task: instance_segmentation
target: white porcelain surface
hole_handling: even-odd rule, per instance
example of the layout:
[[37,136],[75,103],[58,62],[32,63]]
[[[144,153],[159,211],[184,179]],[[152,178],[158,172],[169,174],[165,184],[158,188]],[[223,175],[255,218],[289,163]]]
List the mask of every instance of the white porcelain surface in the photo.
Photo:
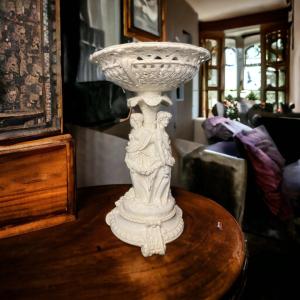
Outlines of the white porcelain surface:
[[189,81],[193,78],[199,67],[200,63],[210,58],[209,51],[203,48],[181,43],[161,42],[143,42],[138,43],[131,43],[113,46],[107,48],[99,51],[92,54],[90,60],[100,65],[105,75],[106,79],[113,82],[127,90],[138,92],[152,91],[158,91],[162,92],[171,90],[177,87],[180,83]]
[[176,204],[170,190],[171,169],[175,162],[172,156],[169,138],[165,130],[171,118],[171,113],[159,111],[160,104],[171,105],[171,100],[160,93],[175,88],[183,82],[191,80],[198,70],[200,63],[210,58],[209,52],[205,49],[190,45],[177,43],[153,42],[137,43],[118,45],[104,49],[91,55],[91,61],[100,65],[107,79],[128,90],[136,92],[137,96],[128,99],[128,106],[132,107],[139,105],[142,113],[133,113],[130,118],[131,130],[126,151],[125,161],[129,169],[133,187],[115,203],[116,207],[106,216],[106,221],[115,235],[124,242],[141,247],[143,256],[149,256],[153,254],[165,254],[166,244],[178,238],[182,232],[184,227],[181,210]]

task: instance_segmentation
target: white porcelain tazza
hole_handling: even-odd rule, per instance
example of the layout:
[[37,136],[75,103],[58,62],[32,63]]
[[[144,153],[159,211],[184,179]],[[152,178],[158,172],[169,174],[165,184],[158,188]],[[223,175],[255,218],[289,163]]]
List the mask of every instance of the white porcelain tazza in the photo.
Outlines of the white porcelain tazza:
[[130,123],[132,127],[126,152],[125,161],[130,171],[133,187],[115,203],[116,207],[106,216],[106,221],[115,235],[124,242],[141,247],[142,255],[147,256],[154,254],[165,254],[166,244],[174,240],[181,235],[184,227],[182,216],[182,211],[176,204],[170,190],[171,168],[175,162],[172,156],[169,138],[165,130],[171,117],[169,112],[159,111],[160,104],[171,105],[171,100],[161,93],[177,88],[180,84],[191,80],[199,69],[200,63],[211,58],[208,50],[188,44],[164,42],[139,42],[112,46],[92,54],[90,58],[92,62],[99,64],[107,80],[111,81],[125,89],[136,92],[136,96],[128,100],[128,107],[139,105],[142,113],[133,113],[130,118]]

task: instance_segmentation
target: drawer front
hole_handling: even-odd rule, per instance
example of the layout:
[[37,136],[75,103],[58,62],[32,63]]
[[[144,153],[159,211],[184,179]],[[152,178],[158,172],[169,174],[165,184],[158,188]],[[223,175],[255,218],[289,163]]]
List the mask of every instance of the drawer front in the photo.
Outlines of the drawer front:
[[67,150],[65,146],[61,145],[42,149],[37,149],[23,152],[0,155],[0,226],[23,222],[44,216],[62,213],[67,211],[68,207],[68,183]]

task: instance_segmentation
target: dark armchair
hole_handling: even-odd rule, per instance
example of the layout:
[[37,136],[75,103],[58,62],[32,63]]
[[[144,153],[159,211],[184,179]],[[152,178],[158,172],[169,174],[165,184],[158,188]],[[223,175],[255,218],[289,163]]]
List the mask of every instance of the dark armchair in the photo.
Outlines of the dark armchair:
[[[216,139],[209,139],[214,142],[205,147],[194,151],[189,155],[185,157],[183,168],[183,177],[188,188],[194,192],[202,194],[216,201],[228,209],[243,226],[244,230],[253,231],[261,234],[274,235],[280,236],[285,234],[286,226],[286,222],[281,220],[278,216],[274,216],[266,204],[264,191],[257,184],[255,171],[251,162],[239,143],[233,138],[227,139],[229,140],[216,142]],[[294,213],[298,215],[298,203],[300,203],[300,163],[297,162],[300,158],[300,147],[296,140],[300,130],[300,116],[295,114],[291,115],[279,115],[269,114],[256,117],[256,125],[264,125],[286,162],[283,171],[283,177],[280,189],[292,204]]]
[[220,142],[204,147],[206,148],[201,147],[195,150],[188,155],[184,157],[182,170],[184,185],[191,191],[203,195],[216,201],[228,210],[237,220],[241,224],[243,220],[245,204],[245,198],[247,182],[247,167],[246,160],[240,157],[233,142]]

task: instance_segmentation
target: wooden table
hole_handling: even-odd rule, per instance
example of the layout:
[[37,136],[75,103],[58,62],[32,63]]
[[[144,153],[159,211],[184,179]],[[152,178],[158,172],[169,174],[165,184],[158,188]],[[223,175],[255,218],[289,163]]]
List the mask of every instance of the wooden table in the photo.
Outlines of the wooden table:
[[184,214],[185,229],[181,237],[167,245],[167,252],[165,256],[156,255],[145,259],[141,254],[140,248],[125,244],[116,238],[105,223],[105,216],[111,209],[118,198],[127,190],[128,186],[114,186],[94,187],[81,189],[78,196],[79,204],[79,218],[73,222],[11,238],[0,240],[0,299],[66,299],[214,299],[219,299],[229,290],[241,272],[245,256],[243,233],[233,217],[217,204],[201,196],[178,189],[173,189],[173,193]]

